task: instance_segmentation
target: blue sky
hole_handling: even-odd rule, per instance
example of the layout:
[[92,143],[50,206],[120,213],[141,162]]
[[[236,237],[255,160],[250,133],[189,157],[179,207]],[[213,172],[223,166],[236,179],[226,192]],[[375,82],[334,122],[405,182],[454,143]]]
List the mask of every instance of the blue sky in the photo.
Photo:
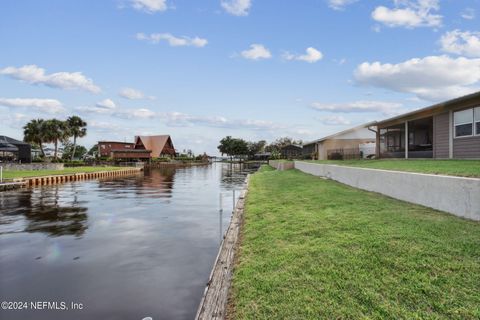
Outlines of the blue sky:
[[64,119],[75,113],[88,121],[88,135],[79,142],[89,147],[99,140],[131,140],[137,134],[171,134],[177,149],[214,154],[219,140],[227,135],[253,140],[264,139],[269,141],[284,135],[308,141],[372,120],[377,120],[476,91],[480,89],[480,0],[474,0],[231,0],[70,0],[29,1],[3,0],[0,5],[0,133],[22,139],[22,126],[34,117]]

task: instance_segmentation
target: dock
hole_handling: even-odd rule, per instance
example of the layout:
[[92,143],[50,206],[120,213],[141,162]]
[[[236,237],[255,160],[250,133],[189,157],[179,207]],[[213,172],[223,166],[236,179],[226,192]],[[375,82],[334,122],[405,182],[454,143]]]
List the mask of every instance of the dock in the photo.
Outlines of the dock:
[[238,250],[240,233],[243,222],[245,198],[248,188],[249,176],[247,176],[245,189],[241,191],[240,197],[237,202],[228,228],[222,242],[212,270],[195,318],[197,320],[209,320],[214,319],[221,320],[226,318],[227,305],[235,261],[235,257]]
[[15,189],[19,188],[24,187],[28,184],[27,183],[23,181],[15,181],[13,182],[4,182],[0,183],[0,191],[3,191]]

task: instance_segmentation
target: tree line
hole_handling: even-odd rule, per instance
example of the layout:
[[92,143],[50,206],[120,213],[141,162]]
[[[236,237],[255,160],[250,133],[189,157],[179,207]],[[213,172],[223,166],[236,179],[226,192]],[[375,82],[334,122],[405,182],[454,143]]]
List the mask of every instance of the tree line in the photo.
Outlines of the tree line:
[[29,122],[23,127],[24,131],[24,141],[36,145],[40,148],[42,157],[45,157],[45,153],[43,145],[45,143],[54,143],[54,159],[57,160],[58,143],[60,142],[67,145],[70,145],[69,139],[73,137],[71,156],[71,160],[73,160],[77,149],[77,139],[86,136],[87,132],[87,123],[78,116],[71,116],[64,121],[56,119],[34,119]]
[[257,154],[268,152],[271,153],[271,158],[276,158],[280,156],[280,150],[284,147],[290,145],[301,145],[303,144],[302,140],[296,140],[289,137],[285,137],[279,138],[269,144],[265,140],[261,140],[252,142],[239,138],[232,138],[231,136],[227,136],[220,140],[220,144],[218,145],[218,149],[222,155],[226,155],[233,159],[233,157],[244,157],[253,158]]

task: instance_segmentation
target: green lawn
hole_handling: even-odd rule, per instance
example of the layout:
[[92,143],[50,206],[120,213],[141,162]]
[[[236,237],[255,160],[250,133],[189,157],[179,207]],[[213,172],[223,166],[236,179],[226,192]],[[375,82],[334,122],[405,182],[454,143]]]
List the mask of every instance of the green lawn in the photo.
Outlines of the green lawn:
[[353,166],[368,168],[401,171],[406,171],[422,173],[437,174],[471,177],[480,177],[480,160],[423,160],[387,159],[381,160],[325,160],[311,161],[318,163]]
[[87,167],[78,167],[66,168],[63,170],[42,170],[20,171],[3,171],[3,179],[9,179],[27,177],[37,177],[42,176],[57,175],[79,173],[93,172],[106,171],[112,171],[114,170],[125,169],[120,167],[91,167],[85,166]]
[[325,180],[293,170],[279,172],[264,169],[252,176],[246,207],[245,220],[237,264],[234,274],[229,310],[231,319],[480,319],[480,223],[462,219],[430,209],[352,188],[330,180]]

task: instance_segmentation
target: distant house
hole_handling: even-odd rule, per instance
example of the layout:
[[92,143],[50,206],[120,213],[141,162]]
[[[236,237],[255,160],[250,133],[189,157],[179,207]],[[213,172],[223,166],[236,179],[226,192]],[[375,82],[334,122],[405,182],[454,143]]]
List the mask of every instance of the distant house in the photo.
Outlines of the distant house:
[[320,160],[325,160],[354,159],[367,156],[360,152],[362,147],[360,146],[371,143],[375,143],[375,132],[370,129],[370,127],[376,122],[372,122],[330,135],[320,139],[303,144],[303,155],[306,157],[310,156],[313,158]]
[[457,158],[463,158],[480,159],[480,91],[472,94],[437,104],[415,111],[377,122],[377,136],[376,140],[377,146],[377,156],[383,158],[436,158],[440,159]]
[[14,161],[24,163],[30,163],[32,159],[31,154],[31,145],[25,142],[21,141],[5,136],[0,136],[0,161]]
[[176,153],[171,137],[168,135],[156,135],[154,136],[139,136],[135,137],[135,149],[142,150],[151,150],[151,157],[174,157]]
[[133,143],[128,142],[106,141],[99,141],[98,144],[99,155],[102,157],[109,157],[116,161],[148,161],[155,157],[175,156],[175,150],[170,135],[160,135],[158,136],[136,136]]
[[280,149],[280,153],[283,159],[297,159],[301,157],[302,155],[302,146],[298,145],[291,144],[283,147]]
[[[50,147],[45,147],[47,148],[44,148],[45,157],[49,158],[53,158],[55,155],[55,149]],[[57,158],[62,158],[64,150],[62,149],[64,148],[58,148],[57,151]]]

